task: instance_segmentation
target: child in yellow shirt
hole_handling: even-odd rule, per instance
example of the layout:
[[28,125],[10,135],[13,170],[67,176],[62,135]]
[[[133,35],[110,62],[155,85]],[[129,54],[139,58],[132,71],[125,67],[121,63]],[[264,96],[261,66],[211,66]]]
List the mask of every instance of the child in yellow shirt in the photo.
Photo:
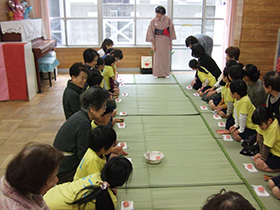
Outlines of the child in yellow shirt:
[[273,116],[273,112],[269,109],[263,106],[259,106],[254,112],[252,118],[253,123],[258,125],[256,130],[258,134],[257,135],[257,139],[259,146],[260,152],[254,156],[254,163],[256,164],[257,168],[263,171],[269,172],[273,172],[280,171],[280,128],[278,120]]
[[[189,63],[189,67],[197,71],[197,75],[200,80],[202,83],[202,85],[200,89],[198,89],[198,92],[200,96],[202,96],[206,90],[212,87],[213,87],[216,82],[216,80],[214,76],[205,68],[199,65],[198,61],[195,59],[191,59]],[[194,86],[196,79],[196,77],[193,82],[192,80],[192,86]]]
[[106,161],[105,155],[111,153],[114,144],[116,140],[116,134],[114,130],[109,126],[105,125],[103,126],[99,126],[91,131],[89,135],[88,145],[89,147],[82,159],[78,167],[74,176],[74,180],[78,180],[79,179],[95,173],[100,173]]
[[115,75],[113,67],[115,66],[115,58],[113,56],[109,55],[107,55],[104,60],[105,64],[104,70],[103,73],[104,82],[105,82],[107,90],[111,92],[114,95],[119,95],[119,88],[117,87],[115,87],[115,79],[114,81]]
[[101,171],[101,173],[92,174],[88,176],[74,181],[61,184],[57,185],[49,190],[44,196],[44,199],[48,206],[52,210],[80,210],[78,209],[91,210],[116,209],[117,201],[116,195],[113,191],[114,188],[121,186],[128,180],[132,171],[132,165],[128,159],[123,157],[113,157],[107,162]]
[[232,134],[234,139],[237,141],[241,141],[243,139],[247,139],[249,136],[257,134],[256,133],[255,129],[258,127],[256,125],[252,123],[252,116],[255,109],[254,105],[251,102],[247,94],[247,86],[246,84],[243,80],[239,79],[234,81],[230,84],[230,89],[232,97],[236,99],[236,101],[234,104],[234,125],[229,128],[230,133]]

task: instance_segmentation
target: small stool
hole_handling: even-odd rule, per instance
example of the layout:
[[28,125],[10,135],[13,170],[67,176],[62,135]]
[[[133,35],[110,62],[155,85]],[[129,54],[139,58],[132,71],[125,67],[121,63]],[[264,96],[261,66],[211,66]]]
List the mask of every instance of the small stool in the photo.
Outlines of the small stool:
[[52,85],[51,79],[52,81],[51,74],[53,71],[54,75],[54,79],[56,82],[56,68],[59,64],[58,59],[57,61],[56,57],[52,57],[47,54],[48,55],[46,55],[38,60],[38,63],[40,72],[47,73],[48,73],[49,79],[50,88]]

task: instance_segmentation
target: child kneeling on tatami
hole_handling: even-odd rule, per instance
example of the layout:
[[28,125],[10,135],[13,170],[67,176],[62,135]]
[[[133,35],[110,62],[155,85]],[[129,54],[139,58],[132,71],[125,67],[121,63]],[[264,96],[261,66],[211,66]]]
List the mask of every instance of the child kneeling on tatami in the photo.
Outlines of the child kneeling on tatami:
[[230,133],[232,134],[234,139],[237,141],[241,141],[243,139],[247,139],[249,136],[257,134],[255,130],[257,126],[252,123],[252,116],[255,109],[254,105],[251,102],[247,94],[247,86],[246,84],[243,80],[239,79],[234,81],[230,84],[230,89],[232,97],[236,99],[236,101],[234,104],[234,125],[229,128]]
[[252,119],[253,123],[258,125],[258,128],[255,130],[258,132],[257,136],[257,140],[260,148],[260,152],[254,156],[254,161],[258,169],[268,172],[273,172],[280,171],[280,130],[279,121],[273,117],[273,112],[267,108],[263,106],[259,106],[252,115]]
[[[198,92],[200,96],[202,96],[206,90],[214,86],[216,82],[216,80],[214,76],[205,68],[199,65],[199,62],[195,59],[193,59],[189,61],[189,67],[197,71],[197,76],[202,83],[202,85],[200,89],[198,89]],[[195,79],[191,82],[192,85],[193,87],[196,82],[196,78],[197,80],[196,76]]]
[[105,154],[106,155],[110,153],[111,153],[114,144],[116,140],[116,133],[112,128],[111,126],[105,125],[101,125],[103,126],[99,126],[91,131],[89,135],[89,139],[88,144],[89,147],[81,161],[78,167],[74,176],[74,181],[87,176],[91,174],[98,173],[100,173],[102,169],[106,162]]

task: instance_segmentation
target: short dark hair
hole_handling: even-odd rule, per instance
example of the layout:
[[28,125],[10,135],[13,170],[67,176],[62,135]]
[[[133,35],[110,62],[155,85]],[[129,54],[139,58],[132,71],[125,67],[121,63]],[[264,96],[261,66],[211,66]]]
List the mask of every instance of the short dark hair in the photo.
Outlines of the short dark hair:
[[235,65],[239,65],[238,64],[236,60],[228,60],[226,63],[226,67],[230,67]]
[[230,87],[230,91],[233,93],[231,94],[237,93],[241,98],[247,95],[247,86],[245,82],[241,79],[237,79],[239,80],[235,80],[231,82]]
[[24,147],[8,165],[5,176],[10,185],[14,188],[19,192],[23,194],[33,193],[34,194],[39,194],[42,189],[53,174],[58,168],[60,164],[64,157],[63,154],[53,147],[49,145],[40,143],[30,143],[24,146]]
[[99,152],[104,146],[105,151],[107,150],[115,143],[116,139],[116,133],[112,127],[108,125],[101,125],[90,131],[88,143],[89,148],[96,152]]
[[104,59],[102,57],[98,57],[97,64],[96,63],[97,66],[104,65]]
[[104,51],[106,55],[107,51],[108,50],[106,45],[114,45],[114,43],[111,39],[107,38],[105,38],[102,43],[101,46],[101,47]]
[[260,72],[255,65],[251,64],[247,64],[245,67],[245,72],[244,70],[245,76],[248,76],[251,81],[255,82],[259,79],[260,75]]
[[186,47],[190,47],[188,46],[193,45],[197,43],[198,43],[198,41],[196,37],[192,36],[188,36],[185,41]]
[[97,55],[98,57],[99,55],[96,50],[92,49],[93,48],[89,48],[85,50],[84,50],[83,54],[84,62],[87,63],[91,63]]
[[105,102],[107,101],[107,91],[102,88],[98,86],[94,86],[92,87],[91,87],[81,94],[80,100],[82,109],[87,110],[91,107],[92,107],[96,110],[100,110]]
[[227,53],[228,55],[231,59],[234,58],[236,60],[238,60],[240,55],[240,51],[238,47],[235,47],[232,46],[228,47],[225,51],[226,55]]
[[[114,56],[114,58],[117,58],[121,60],[122,58],[123,60],[123,55],[122,50],[113,48],[109,48],[112,49],[114,49],[110,51],[110,55]],[[108,52],[109,54],[109,49]]]
[[90,87],[94,86],[99,85],[102,83],[103,77],[100,73],[98,70],[98,72],[96,71],[90,71],[87,79],[87,82]]
[[194,69],[198,69],[198,71],[203,72],[206,74],[208,74],[207,70],[206,72],[205,69],[202,68],[199,63],[196,59],[193,59],[189,61],[189,67]]
[[237,65],[232,66],[230,68],[230,72],[229,74],[232,79],[232,81],[240,79],[243,79],[245,73],[241,66]]
[[78,62],[74,63],[71,67],[70,66],[69,73],[71,77],[73,76],[75,77],[79,76],[80,72],[82,71],[88,74],[89,73],[87,68],[84,64],[80,62]]
[[269,108],[262,106],[258,106],[260,107],[257,107],[252,116],[252,121],[254,124],[261,125],[263,123],[267,123],[267,122],[270,118],[273,119],[274,119],[272,110],[269,109]]
[[205,50],[202,45],[197,43],[197,44],[192,45],[192,56],[196,58],[200,58],[204,56],[205,54]]
[[104,60],[105,64],[105,65],[109,66],[113,63],[115,63],[115,58],[111,55],[107,55]]
[[211,195],[211,196],[207,198],[206,204],[203,206],[202,210],[211,210],[215,209],[220,210],[229,210],[227,209],[234,210],[255,210],[255,208],[250,204],[248,200],[247,200],[240,194],[236,192],[230,191],[226,192],[226,191],[227,190],[223,189],[217,194]]
[[107,115],[105,114],[112,113],[116,108],[116,104],[115,100],[111,99],[108,99],[106,103],[106,109],[102,116]]
[[279,73],[275,71],[269,71],[271,72],[267,72],[263,77],[264,85],[267,89],[270,85],[273,91],[274,90],[280,92],[280,73]]
[[166,13],[166,9],[162,6],[157,6],[155,9],[155,13],[162,14],[160,15],[165,15]]
[[223,72],[223,76],[226,77],[227,77],[228,80],[231,81],[229,77],[230,72],[230,68],[229,67],[225,67]]

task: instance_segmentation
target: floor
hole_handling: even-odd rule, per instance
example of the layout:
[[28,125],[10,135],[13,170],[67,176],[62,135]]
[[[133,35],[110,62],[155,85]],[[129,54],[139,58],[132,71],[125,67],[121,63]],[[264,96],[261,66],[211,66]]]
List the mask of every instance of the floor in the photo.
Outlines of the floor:
[[17,154],[24,144],[31,142],[41,142],[51,144],[58,130],[65,120],[62,105],[62,95],[69,78],[69,74],[65,74],[57,76],[57,82],[53,81],[53,86],[49,88],[49,84],[48,80],[42,80],[42,87],[43,93],[38,94],[30,101],[10,101],[0,102],[0,164],[0,176],[4,175],[6,166],[16,153]]

